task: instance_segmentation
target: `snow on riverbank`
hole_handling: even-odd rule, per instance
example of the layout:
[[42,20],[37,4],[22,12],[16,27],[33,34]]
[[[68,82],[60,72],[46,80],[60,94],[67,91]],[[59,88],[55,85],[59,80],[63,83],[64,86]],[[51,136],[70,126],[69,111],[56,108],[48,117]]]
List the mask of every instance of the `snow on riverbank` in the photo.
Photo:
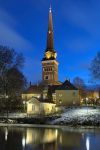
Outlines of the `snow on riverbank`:
[[66,109],[65,113],[62,114],[60,118],[56,119],[55,120],[50,123],[52,124],[60,124],[65,125],[69,124],[74,125],[80,124],[78,125],[99,125],[100,123],[100,108],[84,107],[82,108],[78,108]]
[[[8,117],[13,119],[14,117],[14,119],[17,118],[22,118],[27,117],[27,114],[25,113],[10,113],[9,112]],[[7,118],[7,113],[3,114],[0,114],[0,118]]]

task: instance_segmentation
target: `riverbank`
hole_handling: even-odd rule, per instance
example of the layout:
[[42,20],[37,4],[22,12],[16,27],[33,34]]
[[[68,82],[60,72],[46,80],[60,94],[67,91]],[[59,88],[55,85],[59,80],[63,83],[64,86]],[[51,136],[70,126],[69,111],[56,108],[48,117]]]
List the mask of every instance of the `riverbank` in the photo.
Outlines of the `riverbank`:
[[100,109],[99,107],[95,108],[97,107],[84,107],[80,108],[65,109],[67,110],[65,112],[61,114],[61,117],[56,119],[51,122],[51,124],[56,125],[71,125],[75,126],[79,125],[88,126],[100,126]]
[[14,124],[0,123],[0,127],[4,127],[15,128],[39,128],[54,129],[60,129],[64,131],[64,130],[68,131],[66,130],[70,131],[69,130],[73,132],[74,130],[74,132],[81,131],[79,132],[90,130],[92,131],[97,130],[100,132],[100,126],[81,126],[77,125],[79,126],[75,126],[67,125],[68,126],[62,125],[48,125],[44,124],[46,125],[40,124]]
[[1,118],[1,123],[15,124],[19,124],[20,127],[20,124],[28,124],[32,125],[36,124],[41,125],[54,125],[67,126],[71,126],[75,127],[80,126],[98,126],[99,128],[100,124],[100,109],[98,106],[97,108],[91,107],[80,107],[82,108],[78,107],[80,108],[66,108],[64,112],[64,113],[58,115],[46,116],[39,116],[29,117],[25,116],[20,118],[19,117],[11,118],[11,116],[8,120],[8,122],[5,118]]

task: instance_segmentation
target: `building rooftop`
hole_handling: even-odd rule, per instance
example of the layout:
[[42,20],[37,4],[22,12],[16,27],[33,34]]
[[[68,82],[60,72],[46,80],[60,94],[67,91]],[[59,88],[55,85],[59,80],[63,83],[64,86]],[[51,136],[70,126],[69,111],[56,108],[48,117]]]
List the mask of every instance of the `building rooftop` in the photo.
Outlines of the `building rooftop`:
[[27,102],[30,103],[49,103],[54,104],[54,102],[49,99],[37,98],[38,97],[33,97]]
[[71,83],[69,82],[71,81],[66,80],[63,84],[58,87],[57,90],[79,90]]
[[34,94],[32,93],[37,94],[38,94],[42,93],[43,89],[43,87],[41,86],[35,85],[31,85],[30,87],[23,92],[23,94]]

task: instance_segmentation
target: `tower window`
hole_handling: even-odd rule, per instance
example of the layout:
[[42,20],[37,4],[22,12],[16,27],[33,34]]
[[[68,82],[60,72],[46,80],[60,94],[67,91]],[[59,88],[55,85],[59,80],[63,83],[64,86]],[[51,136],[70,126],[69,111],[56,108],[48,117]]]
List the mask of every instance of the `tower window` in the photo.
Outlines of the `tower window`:
[[48,76],[45,76],[45,80],[48,80]]

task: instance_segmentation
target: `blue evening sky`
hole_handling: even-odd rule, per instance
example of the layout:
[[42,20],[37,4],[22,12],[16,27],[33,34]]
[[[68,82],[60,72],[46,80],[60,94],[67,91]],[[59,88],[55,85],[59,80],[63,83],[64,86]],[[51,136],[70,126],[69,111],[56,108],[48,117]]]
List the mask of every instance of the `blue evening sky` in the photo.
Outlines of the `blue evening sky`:
[[54,39],[55,49],[58,54],[57,58],[59,62],[59,80],[63,82],[66,78],[70,78],[72,82],[74,77],[79,76],[83,78],[87,83],[89,79],[89,73],[88,69],[91,61],[95,56],[97,52],[100,48],[100,0],[42,0],[0,0],[0,44],[8,46],[14,49],[19,52],[22,52],[26,60],[25,65],[23,70],[25,74],[29,81],[35,82],[41,80],[42,77],[41,60],[43,57],[46,46],[46,42],[48,23],[48,14],[50,3],[52,4],[53,19],[54,29],[54,35],[55,41]]

